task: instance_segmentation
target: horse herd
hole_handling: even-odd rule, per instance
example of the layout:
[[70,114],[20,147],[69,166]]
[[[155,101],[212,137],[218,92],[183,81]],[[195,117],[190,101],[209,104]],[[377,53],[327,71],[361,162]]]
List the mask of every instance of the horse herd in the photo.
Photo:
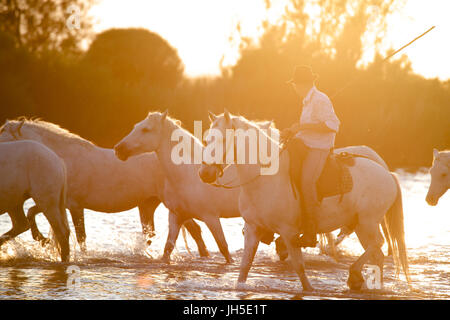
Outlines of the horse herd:
[[[289,158],[278,143],[274,141],[280,156],[278,173],[271,175],[259,175],[262,163],[222,165],[214,163],[190,164],[175,164],[170,157],[175,143],[170,137],[175,129],[200,150],[209,147],[180,126],[179,122],[169,117],[166,112],[151,112],[145,119],[134,126],[133,130],[112,149],[102,148],[54,124],[39,120],[18,119],[6,121],[0,131],[0,214],[9,213],[13,228],[0,237],[0,245],[31,228],[33,239],[43,242],[48,241],[39,231],[34,218],[41,211],[50,223],[60,249],[61,261],[70,261],[69,228],[66,213],[68,208],[75,228],[77,240],[82,250],[86,250],[86,237],[84,221],[84,208],[107,213],[119,212],[138,207],[144,236],[149,246],[155,233],[154,211],[161,202],[169,209],[169,231],[162,260],[169,261],[181,227],[185,226],[196,242],[200,256],[208,256],[208,251],[202,238],[201,229],[194,219],[202,220],[210,230],[223,256],[229,264],[232,260],[219,218],[243,217],[245,222],[244,233],[244,249],[238,282],[245,282],[259,243],[278,233],[285,245],[292,265],[299,277],[304,291],[313,290],[305,273],[302,251],[292,241],[303,231],[298,215],[300,204],[289,181]],[[348,284],[351,289],[360,289],[363,283],[362,270],[365,263],[371,262],[383,269],[384,256],[381,248],[385,240],[379,228],[381,224],[397,265],[402,267],[408,281],[408,262],[404,234],[401,189],[395,174],[391,173],[382,158],[371,148],[364,146],[353,146],[334,150],[335,154],[345,152],[360,155],[349,168],[353,181],[353,189],[344,195],[324,198],[317,216],[318,232],[325,233],[341,228],[349,233],[355,231],[365,251],[350,267]],[[449,171],[450,153],[434,151],[431,185],[426,199],[430,205],[435,205],[450,185]],[[224,133],[229,129],[254,129],[267,138],[267,131],[262,128],[265,124],[255,123],[226,111],[219,116],[210,113],[211,128]],[[22,203],[30,197],[36,203],[25,215]],[[219,188],[223,181],[238,181],[234,188]],[[272,125],[269,130],[277,130]],[[213,141],[206,136],[205,141]]]

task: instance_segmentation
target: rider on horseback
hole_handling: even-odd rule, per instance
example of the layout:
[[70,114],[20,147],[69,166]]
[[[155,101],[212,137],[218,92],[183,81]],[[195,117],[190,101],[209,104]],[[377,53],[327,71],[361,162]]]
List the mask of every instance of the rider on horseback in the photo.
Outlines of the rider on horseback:
[[320,205],[319,202],[316,188],[316,184],[321,174],[329,154],[333,148],[336,134],[339,129],[340,122],[335,113],[331,102],[327,95],[320,91],[315,86],[317,75],[313,73],[311,67],[307,66],[296,66],[294,71],[293,78],[288,81],[293,87],[299,97],[303,99],[300,121],[295,123],[290,127],[282,131],[281,136],[282,140],[286,142],[289,138],[296,139],[301,139],[302,145],[306,146],[307,152],[302,164],[301,191],[304,203],[303,228],[304,232],[300,240],[299,245],[303,247],[315,247],[317,240],[315,215]]

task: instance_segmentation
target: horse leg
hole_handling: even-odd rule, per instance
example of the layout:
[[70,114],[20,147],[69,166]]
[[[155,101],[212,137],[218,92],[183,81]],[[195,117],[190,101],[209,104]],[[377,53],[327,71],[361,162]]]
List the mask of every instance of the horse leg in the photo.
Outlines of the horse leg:
[[40,245],[45,245],[49,243],[50,239],[44,237],[38,228],[35,219],[36,215],[43,211],[36,205],[29,209],[27,213],[27,217],[30,227],[32,234],[33,239],[40,242],[42,244]]
[[170,261],[170,256],[175,246],[179,233],[181,226],[183,222],[181,218],[176,214],[171,211],[169,211],[168,219],[169,223],[169,230],[167,240],[165,245],[164,252],[163,256],[161,260],[167,263],[171,262]]
[[14,238],[18,235],[28,230],[29,229],[29,225],[28,220],[25,215],[23,208],[23,204],[20,204],[22,205],[16,207],[9,211],[8,212],[12,222],[12,229],[0,236],[0,246],[7,241]]
[[299,277],[304,291],[312,291],[314,290],[309,281],[305,273],[305,267],[304,263],[301,249],[295,246],[289,241],[286,239],[294,239],[296,235],[281,235],[283,240],[286,245],[290,259],[291,265]]
[[258,234],[257,228],[245,222],[244,231],[244,250],[241,262],[238,283],[245,283],[255,255],[260,241],[260,238]]
[[49,222],[54,232],[60,248],[60,254],[62,262],[67,262],[70,258],[70,251],[69,240],[70,230],[67,223],[61,215],[66,214],[65,211],[62,213],[57,206],[52,206],[43,212]]
[[360,290],[364,282],[364,279],[361,272],[365,263],[369,261],[377,265],[380,269],[381,283],[383,280],[383,268],[384,256],[381,250],[381,247],[384,241],[381,233],[379,229],[379,224],[375,223],[369,223],[371,224],[363,225],[359,224],[355,231],[365,251],[351,266],[349,272],[349,277],[347,282],[350,289],[355,290]]
[[331,233],[326,233],[325,236],[327,240],[327,242],[326,253],[330,256],[336,260],[338,259],[338,256],[336,248],[336,239],[335,239],[333,234],[330,232]]
[[154,216],[155,211],[161,202],[159,198],[153,197],[146,200],[138,206],[139,210],[141,224],[144,237],[147,245],[151,245],[152,242],[151,239],[155,235]]
[[188,219],[184,224],[184,225],[195,241],[196,243],[201,257],[208,257],[209,253],[207,249],[201,234],[201,229],[199,225],[192,219]]
[[228,245],[226,241],[220,221],[221,220],[217,217],[212,217],[204,221],[210,230],[219,248],[219,250],[225,258],[227,263],[232,263],[233,261],[228,249]]
[[77,241],[79,244],[81,250],[84,254],[86,251],[86,233],[85,228],[84,213],[84,209],[82,208],[70,208],[69,211],[70,211],[75,230]]

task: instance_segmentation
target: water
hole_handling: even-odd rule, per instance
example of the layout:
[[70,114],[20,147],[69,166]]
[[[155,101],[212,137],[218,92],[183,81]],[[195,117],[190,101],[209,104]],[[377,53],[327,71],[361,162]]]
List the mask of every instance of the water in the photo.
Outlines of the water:
[[[397,278],[391,257],[385,259],[384,289],[380,290],[349,291],[346,284],[349,266],[363,251],[354,234],[340,244],[338,260],[322,254],[318,248],[305,250],[307,274],[316,291],[302,296],[298,278],[287,262],[279,262],[273,245],[260,245],[246,285],[236,288],[240,259],[243,246],[242,219],[222,219],[224,230],[235,263],[228,265],[220,254],[211,234],[204,224],[200,222],[207,247],[212,255],[208,258],[199,258],[193,239],[187,236],[188,248],[180,236],[175,249],[170,266],[159,261],[167,235],[167,210],[161,205],[156,212],[155,221],[158,234],[154,239],[151,248],[147,249],[142,238],[137,209],[115,214],[105,214],[86,210],[87,254],[82,254],[71,236],[72,261],[69,265],[58,262],[58,257],[51,247],[44,248],[32,240],[29,231],[0,247],[0,299],[256,299],[450,299],[450,198],[447,193],[436,208],[426,205],[425,198],[430,177],[426,172],[409,173],[399,170],[404,199],[406,239],[410,261],[412,288],[408,287],[403,275]],[[7,214],[0,217],[0,233],[8,231],[11,225]],[[46,234],[50,228],[43,215],[38,215],[38,226]],[[66,271],[70,264],[78,267],[79,272],[69,277]],[[32,202],[28,201],[25,206],[30,207]]]

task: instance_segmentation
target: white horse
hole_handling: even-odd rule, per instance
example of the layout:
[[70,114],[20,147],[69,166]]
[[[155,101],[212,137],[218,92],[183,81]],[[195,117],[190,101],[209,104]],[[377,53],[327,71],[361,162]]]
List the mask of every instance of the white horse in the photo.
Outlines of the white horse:
[[232,260],[219,218],[240,217],[237,201],[239,189],[223,190],[203,183],[199,178],[198,174],[199,164],[175,164],[171,158],[172,148],[178,143],[171,140],[172,133],[177,130],[185,141],[202,150],[204,145],[185,129],[181,128],[179,123],[167,116],[167,111],[162,114],[157,112],[151,113],[142,121],[136,124],[131,132],[115,146],[116,156],[123,161],[131,157],[146,152],[155,152],[160,162],[162,172],[166,178],[162,198],[164,205],[175,213],[170,219],[168,239],[164,251],[163,260],[169,259],[179,233],[180,227],[187,219],[194,218],[205,222],[216,240],[220,251],[229,264]]
[[[224,189],[212,187],[202,183],[198,176],[199,164],[185,164],[175,165],[171,158],[171,152],[176,142],[171,140],[172,133],[176,130],[181,133],[182,137],[192,145],[192,151],[196,147],[203,151],[203,144],[191,134],[180,126],[179,122],[167,116],[167,111],[161,114],[157,112],[148,114],[147,118],[135,125],[134,129],[120,142],[115,146],[116,154],[120,159],[125,160],[135,155],[147,152],[155,151],[160,161],[163,173],[167,178],[162,199],[165,205],[178,215],[171,220],[169,227],[169,234],[163,258],[168,260],[179,232],[179,224],[188,217],[193,217],[205,221],[212,232],[218,244],[220,250],[227,260],[231,261],[219,219],[219,217],[240,217],[238,204],[239,188]],[[343,151],[365,155],[386,166],[384,162],[375,151],[365,146],[342,148]],[[223,177],[224,181],[232,181],[235,174],[235,166],[230,166],[231,170],[227,170]],[[268,123],[259,123],[260,127],[267,129]]]
[[[382,274],[384,256],[381,250],[383,239],[379,226],[386,214],[387,227],[393,244],[395,262],[399,260],[408,280],[408,263],[404,235],[403,215],[400,186],[395,176],[376,162],[362,157],[356,157],[354,165],[349,168],[353,181],[353,189],[342,197],[334,196],[323,199],[316,217],[318,233],[326,233],[345,226],[356,224],[355,231],[365,251],[350,268],[348,284],[351,289],[360,289],[364,281],[361,272],[365,263],[369,261],[378,266]],[[257,137],[264,137],[275,145],[275,150],[280,155],[278,172],[273,175],[260,175],[262,165],[258,160],[256,164],[238,164],[237,169],[241,186],[239,201],[240,212],[245,221],[245,234],[244,253],[242,258],[238,283],[245,282],[262,235],[269,231],[280,234],[288,249],[292,265],[300,279],[304,290],[313,290],[305,273],[301,249],[295,248],[295,242],[302,230],[300,213],[300,200],[296,199],[290,183],[289,168],[289,157],[287,152],[280,153],[281,147],[257,126],[242,117],[234,116],[226,112],[216,118],[210,127],[219,130],[225,138],[227,129],[257,130]],[[246,155],[249,150],[249,142],[245,142]],[[224,165],[214,163],[215,167]]]
[[24,201],[31,197],[35,202],[42,209],[54,232],[59,245],[61,260],[66,263],[70,258],[69,236],[70,231],[65,210],[66,186],[66,170],[64,162],[53,152],[43,145],[33,141],[0,142],[0,214],[7,212],[12,220],[12,229],[0,237],[0,246],[6,241],[13,238],[29,229],[29,224],[23,210]]
[[[147,154],[134,158],[127,162],[120,161],[116,158],[112,149],[101,148],[86,140],[54,124],[38,120],[8,120],[0,130],[0,141],[10,141],[26,139],[38,141],[54,151],[66,164],[68,176],[67,207],[71,213],[80,247],[84,250],[86,237],[84,219],[84,208],[107,213],[121,212],[138,206],[143,232],[149,245],[154,232],[154,211],[161,202],[159,198],[164,176],[161,173],[157,157],[153,154]],[[185,225],[197,243],[201,256],[207,256],[208,252],[201,236],[201,228],[194,221],[188,220]],[[39,232],[35,223],[34,216],[43,210],[38,206],[30,208],[28,215],[31,225],[34,239],[42,241],[46,240]]]
[[[230,187],[230,182],[237,181],[235,166],[228,166],[225,170],[221,171],[219,166],[210,166],[202,165],[199,173],[203,181],[209,183],[217,181],[216,186],[225,186]],[[389,170],[388,166],[378,153],[368,146],[362,145],[358,146],[350,146],[333,149],[334,154],[341,154],[346,153],[352,155],[356,155],[368,158],[376,162],[387,170]],[[328,242],[329,249],[325,250],[335,254],[335,246],[339,245],[345,238],[354,232],[353,228],[347,226],[341,229],[336,240],[330,232],[324,235]],[[280,260],[285,260],[288,256],[287,248],[281,238],[277,238],[275,242],[276,244],[276,251],[280,258]],[[262,129],[268,130],[269,133],[275,132],[279,134],[279,130],[272,126],[272,121],[260,121],[255,123]],[[392,255],[392,249],[388,231],[384,219],[381,224],[382,228],[388,247],[388,255]],[[216,116],[211,112],[209,112],[209,117],[211,122],[216,121]],[[320,237],[320,242],[321,248],[325,249],[324,246],[323,237]],[[231,183],[233,185],[238,188],[238,183]],[[225,145],[223,145],[223,152],[225,152]]]
[[433,153],[433,164],[430,170],[431,180],[428,192],[426,198],[427,203],[433,206],[437,205],[439,200],[446,192],[450,187],[450,151],[442,151],[440,152],[434,148]]

